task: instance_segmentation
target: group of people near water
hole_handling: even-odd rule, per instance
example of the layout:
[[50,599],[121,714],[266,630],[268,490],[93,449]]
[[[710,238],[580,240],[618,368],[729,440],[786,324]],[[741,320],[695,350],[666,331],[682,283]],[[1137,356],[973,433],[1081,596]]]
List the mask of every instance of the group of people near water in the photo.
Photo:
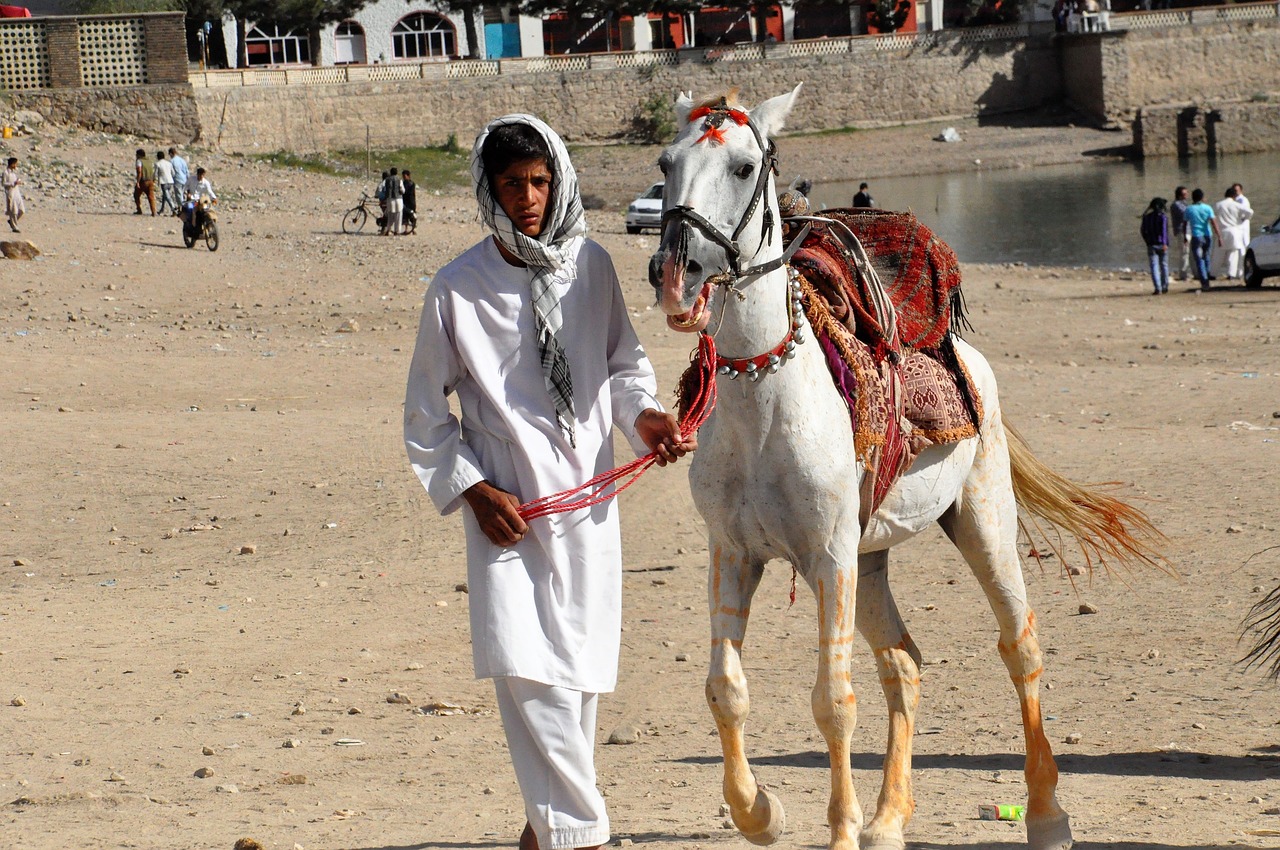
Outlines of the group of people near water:
[[[180,155],[176,147],[170,146],[167,151],[156,151],[154,160],[148,160],[146,151],[140,148],[135,151],[133,198],[135,205],[135,215],[143,215],[142,199],[146,197],[151,216],[162,215],[169,209],[174,216],[181,215],[184,203],[198,203],[203,197],[215,202],[217,198],[205,168],[199,167],[191,174],[187,160]],[[157,189],[160,198],[157,212]]]
[[1189,192],[1187,186],[1177,186],[1172,204],[1163,197],[1154,197],[1143,214],[1140,232],[1147,247],[1149,266],[1155,295],[1167,293],[1170,276],[1170,250],[1175,252],[1174,262],[1179,280],[1187,281],[1192,270],[1202,290],[1210,290],[1212,281],[1221,275],[1229,280],[1242,278],[1244,254],[1250,240],[1250,221],[1254,212],[1239,182],[1225,190],[1223,198],[1212,205],[1205,202],[1205,192],[1198,187]]
[[382,173],[380,182],[375,194],[383,213],[378,219],[381,235],[410,235],[416,231],[416,185],[408,168],[401,173],[395,166]]

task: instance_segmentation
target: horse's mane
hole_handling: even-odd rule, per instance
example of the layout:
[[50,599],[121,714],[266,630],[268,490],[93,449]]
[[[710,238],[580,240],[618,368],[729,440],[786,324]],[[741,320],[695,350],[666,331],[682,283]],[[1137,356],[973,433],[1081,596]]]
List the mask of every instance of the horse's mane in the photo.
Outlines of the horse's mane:
[[739,95],[740,89],[738,86],[733,86],[726,91],[715,94],[701,102],[694,105],[693,109],[698,109],[704,107],[716,107],[721,105],[722,101],[730,107],[740,107]]

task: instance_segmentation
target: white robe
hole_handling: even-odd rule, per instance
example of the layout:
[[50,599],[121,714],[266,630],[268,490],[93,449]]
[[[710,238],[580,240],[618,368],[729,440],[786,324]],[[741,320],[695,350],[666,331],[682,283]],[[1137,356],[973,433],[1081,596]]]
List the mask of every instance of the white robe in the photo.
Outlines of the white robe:
[[1248,222],[1254,212],[1246,203],[1242,204],[1235,198],[1224,198],[1213,205],[1219,228],[1223,250],[1227,252],[1234,251],[1242,251],[1247,247],[1249,227]]
[[[560,283],[564,322],[563,343],[570,363],[577,417],[575,450],[558,424],[538,356],[530,297],[530,271],[506,263],[489,237],[441,269],[427,291],[406,394],[404,433],[410,462],[436,507],[445,515],[463,504],[459,494],[484,478],[525,501],[576,486],[614,466],[610,426],[619,426],[639,455],[648,451],[633,429],[636,418],[646,408],[660,409],[653,370],[634,333],[611,260],[599,244],[578,237],[577,279]],[[621,619],[621,550],[616,501],[585,510],[532,520],[530,534],[512,548],[490,544],[469,509],[465,510],[473,661],[477,678],[513,676],[583,691],[608,692],[616,685]],[[447,394],[457,393],[462,423],[450,411]]]

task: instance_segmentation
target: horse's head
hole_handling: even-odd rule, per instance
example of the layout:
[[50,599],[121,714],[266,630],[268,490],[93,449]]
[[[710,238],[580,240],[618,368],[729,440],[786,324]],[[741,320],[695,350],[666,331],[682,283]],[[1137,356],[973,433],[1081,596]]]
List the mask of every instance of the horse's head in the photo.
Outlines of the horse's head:
[[671,327],[683,331],[704,330],[710,318],[706,308],[714,277],[725,275],[736,277],[768,249],[779,250],[777,204],[773,182],[776,157],[770,137],[781,129],[801,88],[765,101],[751,111],[736,103],[736,92],[696,105],[689,93],[682,93],[674,105],[678,127],[676,138],[658,160],[665,177],[661,245],[650,261],[650,279]]

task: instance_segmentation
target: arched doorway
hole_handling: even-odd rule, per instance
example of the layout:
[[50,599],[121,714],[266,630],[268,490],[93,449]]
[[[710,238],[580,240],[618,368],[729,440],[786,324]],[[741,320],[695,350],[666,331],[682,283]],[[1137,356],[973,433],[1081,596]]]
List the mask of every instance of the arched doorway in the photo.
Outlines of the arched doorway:
[[445,18],[428,12],[417,12],[402,19],[392,28],[393,56],[397,59],[415,59],[435,57],[457,56],[455,27]]
[[362,64],[367,62],[365,36],[363,28],[357,23],[353,21],[344,21],[339,24],[335,30],[335,64]]

